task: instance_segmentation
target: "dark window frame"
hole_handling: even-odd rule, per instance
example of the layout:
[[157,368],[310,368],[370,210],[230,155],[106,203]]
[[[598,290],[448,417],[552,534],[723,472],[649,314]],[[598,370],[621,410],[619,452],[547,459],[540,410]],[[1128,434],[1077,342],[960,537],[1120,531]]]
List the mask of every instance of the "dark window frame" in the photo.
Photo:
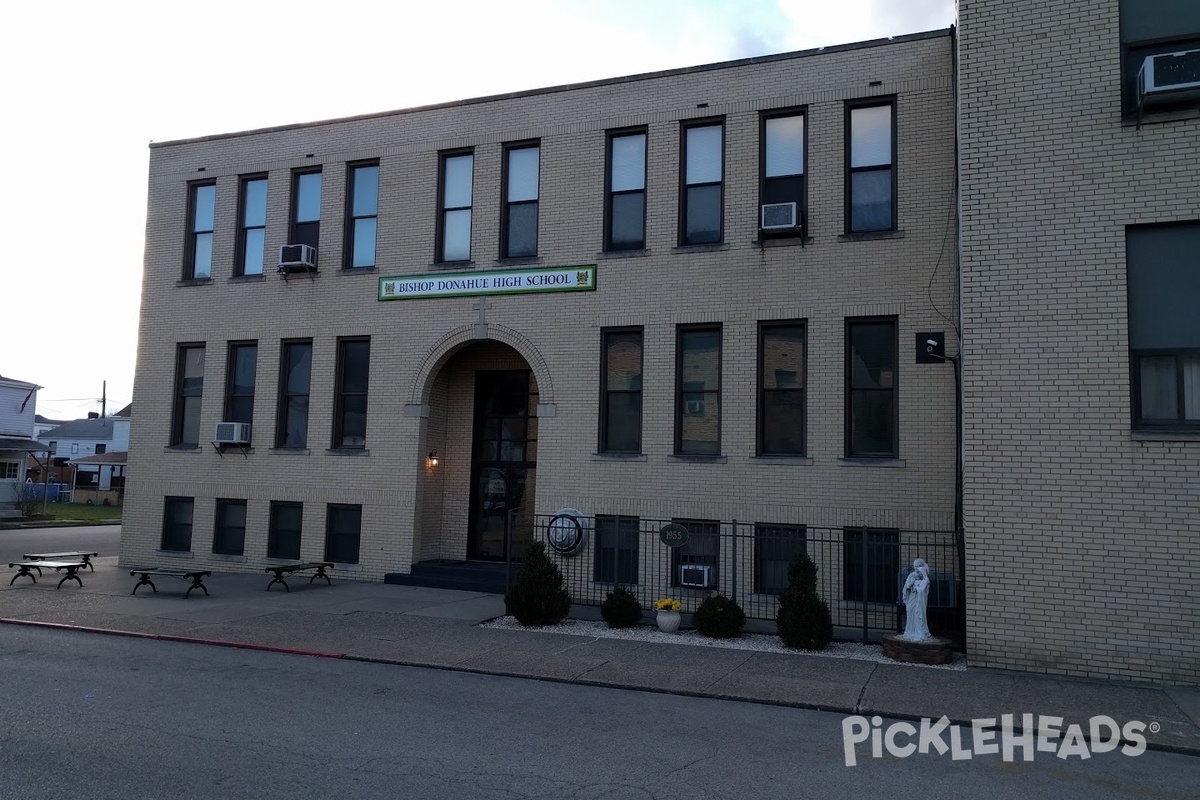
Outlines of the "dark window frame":
[[[270,501],[267,549],[267,557],[271,558],[293,560],[298,561],[301,557],[302,536],[303,528],[303,510],[304,504],[300,502],[278,501]],[[288,528],[282,528],[279,524],[279,511],[286,510],[299,510],[298,527],[294,529]],[[280,540],[290,537],[293,533],[295,537],[294,546],[289,542],[284,542]]]
[[[806,319],[760,321],[758,325],[757,380],[757,397],[756,454],[762,456],[787,456],[804,457],[807,453],[807,370],[808,328]],[[801,329],[803,342],[802,367],[798,389],[768,389],[766,385],[765,364],[765,346],[767,334],[771,329],[796,329]],[[798,392],[800,397],[800,411],[801,421],[799,450],[791,451],[771,450],[767,448],[767,394],[783,392]]]
[[[539,250],[541,155],[541,141],[537,139],[504,144],[502,157],[501,200],[500,259],[528,258],[537,258]],[[538,150],[538,173],[536,197],[532,200],[510,201],[509,193],[510,157],[513,152],[534,149]],[[534,206],[534,252],[515,254],[511,252],[511,212],[515,206]]]
[[[244,556],[246,525],[248,509],[247,500],[234,498],[218,498],[215,503],[214,526],[212,553],[217,555]],[[230,525],[227,515],[231,508],[242,508],[242,526]]]
[[[193,497],[175,496],[165,496],[163,510],[163,522],[159,550],[173,552],[191,552],[191,543],[193,530],[195,501]],[[185,524],[172,520],[172,509],[185,507],[189,509],[188,520]],[[182,531],[186,527],[186,534]]]
[[[182,279],[187,280],[212,280],[213,248],[215,240],[217,189],[217,182],[214,178],[205,180],[195,181],[187,183],[187,199],[185,253]],[[198,198],[199,190],[211,187],[213,191],[213,214],[212,227],[207,229],[198,229],[196,217],[199,205]],[[208,275],[197,276],[196,271],[197,244],[200,236],[209,236],[209,254]]]
[[[754,523],[754,577],[753,594],[777,596],[788,586],[787,566],[798,553],[807,553],[807,525],[799,524]],[[781,585],[773,585],[766,574],[768,570],[764,568],[767,563],[776,564],[781,562],[785,564]],[[789,547],[797,540],[800,548]],[[786,552],[793,549],[798,552]]]
[[[603,248],[605,252],[637,251],[646,249],[647,239],[646,221],[647,215],[649,143],[648,128],[644,126],[615,129],[606,132],[605,160],[605,185],[604,239]],[[613,140],[630,136],[641,136],[644,143],[642,165],[642,188],[616,191],[612,190],[613,170]],[[613,210],[614,198],[618,196],[631,196],[639,193],[641,197],[641,240],[627,244],[621,243],[614,243],[612,234],[615,215]]]
[[[360,564],[361,550],[362,516],[362,504],[327,503],[326,508],[326,517],[324,551],[324,560],[342,564]],[[334,530],[335,520],[339,515],[334,512],[347,511],[352,510],[357,511],[357,528],[354,532]],[[349,546],[340,544],[334,537],[353,538],[353,559],[338,558],[346,553],[339,548]]]
[[[598,453],[642,454],[644,419],[642,408],[644,385],[645,343],[644,328],[640,326],[601,328],[600,402],[599,419]],[[640,352],[639,363],[641,387],[637,390],[609,389],[608,381],[609,336],[638,334]],[[638,445],[636,449],[617,449],[608,446],[611,431],[608,411],[610,398],[612,394],[632,395],[636,394],[639,399],[638,426],[637,435]]]
[[[726,130],[726,120],[723,116],[714,118],[691,119],[681,122],[679,130],[680,136],[678,246],[683,247],[705,245],[716,245],[724,243],[725,196],[727,139]],[[687,177],[688,133],[692,130],[717,126],[721,132],[721,150],[720,155],[721,177],[719,181],[690,184]],[[711,241],[690,241],[688,237],[687,224],[689,205],[689,190],[716,186],[719,193],[718,229],[717,238]]]
[[[844,321],[844,452],[845,458],[862,459],[899,459],[899,323],[898,316],[885,316],[847,317]],[[854,389],[853,384],[853,368],[851,327],[859,325],[890,324],[892,328],[892,357],[893,371],[892,386],[885,389]],[[855,392],[890,392],[892,396],[891,451],[886,453],[855,453],[853,446],[853,397]]]
[[[474,198],[475,156],[474,148],[461,148],[438,152],[437,192],[437,226],[435,244],[435,262],[439,264],[470,264],[473,248],[474,220]],[[465,156],[471,156],[471,205],[446,208],[446,191],[447,171],[446,167],[448,160]],[[449,212],[467,210],[470,216],[466,258],[449,260],[445,258],[445,233],[446,217]]]
[[[313,344],[313,339],[281,339],[278,398],[276,420],[275,445],[276,449],[302,449],[308,447],[309,411],[305,411],[304,442],[300,444],[287,444],[287,437],[289,417],[288,411],[290,399],[294,397],[311,398],[311,391]],[[304,394],[297,392],[292,394],[288,390],[288,373],[290,348],[294,346],[307,346],[309,355],[309,378],[307,390]]]
[[[235,247],[235,259],[233,276],[262,275],[267,265],[266,246],[266,232],[267,213],[269,206],[269,196],[264,193],[263,224],[251,226],[246,224],[248,185],[260,181],[264,182],[269,194],[269,176],[265,173],[239,176],[237,219],[237,239]],[[245,270],[248,251],[248,233],[253,230],[263,230],[263,240],[262,265],[258,273],[247,273]]]
[[[195,447],[200,443],[199,416],[203,410],[203,390],[204,376],[202,372],[199,391],[187,392],[184,384],[188,350],[199,350],[204,352],[204,369],[207,370],[207,357],[205,342],[189,342],[176,344],[176,359],[170,441],[170,446]],[[200,406],[197,412],[197,440],[193,442],[185,440],[185,423],[188,398],[197,398]]]
[[[723,383],[723,358],[724,340],[722,323],[698,323],[696,324],[681,324],[676,327],[675,380],[675,409],[674,454],[678,456],[707,457],[719,457],[722,450],[722,434],[723,416],[721,407]],[[717,360],[717,387],[713,389],[687,389],[683,380],[684,338],[687,332],[715,331],[718,337]],[[694,394],[699,392],[706,395],[715,394],[717,399],[717,415],[716,452],[684,451],[683,446],[683,418],[685,414],[685,394]]]
[[[634,587],[640,583],[640,518],[636,516],[596,514],[594,524],[593,582]],[[607,543],[606,532],[615,535],[615,541]],[[611,531],[604,530],[608,524],[614,526]]]
[[[761,112],[759,120],[759,217],[756,223],[761,239],[807,237],[807,205],[809,184],[807,178],[809,163],[808,106],[802,106]],[[766,173],[768,152],[767,143],[767,125],[770,120],[789,118],[798,117],[802,118],[803,138],[803,172],[785,176],[768,177]],[[769,199],[768,195],[772,193],[772,182],[779,184],[786,180],[794,180],[798,178],[800,185],[800,192],[794,199],[797,204],[797,215],[798,225],[795,230],[775,231],[761,230],[761,207],[769,203],[793,201]],[[779,195],[791,194],[780,190]]]
[[[291,175],[291,189],[289,213],[288,244],[308,244],[314,248],[315,256],[318,261],[320,257],[320,234],[324,197],[324,186],[323,169],[319,166],[294,169]],[[314,174],[322,177],[317,200],[318,217],[314,220],[299,220],[301,192],[301,182],[303,178]]]
[[[347,271],[373,269],[378,267],[379,197],[382,176],[379,159],[369,159],[347,163],[344,228],[343,257],[342,269]],[[376,187],[375,214],[358,214],[355,209],[356,187],[359,169],[375,168],[376,172]],[[354,261],[358,230],[358,221],[374,218],[376,225],[375,229],[374,258],[370,265],[355,265]]]
[[[901,566],[900,551],[900,529],[859,526],[848,526],[843,529],[842,578],[842,600],[846,602],[895,605],[899,600],[898,578]],[[859,555],[866,555],[865,561],[858,561]]]
[[[366,419],[369,394],[370,364],[370,350],[371,338],[367,336],[354,336],[350,337],[339,337],[337,341],[337,360],[335,378],[334,420],[331,447],[333,449],[364,449],[366,445]],[[346,370],[347,366],[346,347],[355,344],[367,344],[367,370],[363,378],[366,388],[360,392],[346,392]],[[362,397],[364,406],[363,415],[363,444],[343,444],[346,433],[346,400],[350,397]]]
[[[898,230],[898,131],[897,96],[890,96],[866,98],[844,101],[844,231],[846,235],[889,232]],[[863,167],[852,167],[852,111],[883,106],[890,107],[890,161],[888,165],[874,165]],[[884,228],[872,228],[854,229],[853,224],[853,174],[880,171],[889,170],[891,175],[890,224]]]
[[[1200,348],[1156,348],[1134,350],[1130,351],[1132,426],[1134,430],[1168,432],[1200,432],[1200,419],[1186,419],[1186,386],[1183,359],[1188,356],[1200,359]],[[1145,357],[1168,357],[1173,357],[1175,364],[1176,411],[1177,415],[1174,420],[1158,419],[1146,419],[1142,417],[1141,359]]]
[[[694,588],[698,591],[708,591],[720,587],[722,526],[719,520],[676,518],[671,521],[688,529],[689,535],[688,541],[682,546],[670,548],[670,579],[668,584],[671,588],[688,589]],[[702,589],[698,587],[684,587],[680,579],[680,566],[687,565],[710,566],[710,581],[708,587]],[[690,552],[702,538],[713,543],[713,553],[696,553]]]
[[[225,391],[222,421],[233,422],[243,422],[251,424],[251,435],[253,435],[253,408],[257,385],[257,370],[258,342],[255,340],[229,341],[227,350]],[[255,367],[255,381],[254,385],[249,393],[238,393],[236,382],[237,356],[240,351],[253,348]],[[249,397],[250,412],[246,419],[240,418],[235,410],[240,404],[237,399]]]

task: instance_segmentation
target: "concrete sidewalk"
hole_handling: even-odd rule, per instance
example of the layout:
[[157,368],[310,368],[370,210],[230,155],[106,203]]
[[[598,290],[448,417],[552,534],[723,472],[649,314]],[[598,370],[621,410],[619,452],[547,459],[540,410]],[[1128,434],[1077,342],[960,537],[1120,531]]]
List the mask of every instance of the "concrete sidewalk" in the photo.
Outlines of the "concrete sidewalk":
[[1122,725],[1134,719],[1147,723],[1147,747],[1200,756],[1200,687],[1173,687],[1059,678],[978,668],[952,671],[848,659],[585,637],[560,633],[480,627],[479,623],[504,614],[503,599],[496,595],[345,581],[333,573],[333,585],[311,584],[302,572],[289,577],[290,594],[277,585],[266,593],[270,575],[217,573],[205,580],[211,595],[194,592],[185,601],[186,582],[170,578],[156,579],[157,595],[145,587],[129,596],[137,579],[116,565],[116,557],[100,557],[93,572],[81,572],[84,588],[69,582],[56,591],[59,576],[48,574],[32,585],[26,577],[0,588],[0,620],[12,624],[45,624],[226,645],[270,648],[307,654],[803,707],[845,714],[911,719],[947,717],[960,724],[1007,714],[1064,717],[1066,725],[1080,723],[1086,735],[1090,717],[1104,714]]

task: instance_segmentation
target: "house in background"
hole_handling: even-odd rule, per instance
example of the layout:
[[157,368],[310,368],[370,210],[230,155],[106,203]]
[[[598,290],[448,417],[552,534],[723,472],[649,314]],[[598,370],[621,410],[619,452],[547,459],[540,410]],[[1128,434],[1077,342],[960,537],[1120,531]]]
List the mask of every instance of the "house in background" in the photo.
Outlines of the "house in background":
[[[112,482],[113,475],[123,478],[125,455],[128,449],[130,420],[128,416],[114,415],[106,418],[93,417],[68,422],[39,434],[38,438],[53,453],[56,473],[51,480],[71,482],[78,489],[106,492],[113,489]],[[119,456],[119,458],[88,458],[94,456]],[[71,468],[63,474],[63,467]],[[76,494],[76,501],[82,496]],[[119,413],[127,413],[128,408]]]
[[39,414],[35,414],[34,430],[33,434],[34,438],[40,438],[41,434],[45,432],[53,429],[70,421],[71,420],[58,420],[50,419]]
[[48,448],[34,438],[36,395],[39,385],[0,376],[0,517],[21,516],[16,504],[19,498],[19,488],[25,481],[29,457],[31,453],[45,452]]

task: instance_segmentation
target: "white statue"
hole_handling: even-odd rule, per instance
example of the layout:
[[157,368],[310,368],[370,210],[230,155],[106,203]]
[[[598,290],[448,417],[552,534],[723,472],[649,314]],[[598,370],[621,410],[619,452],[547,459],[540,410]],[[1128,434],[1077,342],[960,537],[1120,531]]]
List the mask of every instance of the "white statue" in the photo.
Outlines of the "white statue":
[[931,584],[927,562],[918,557],[913,563],[913,568],[905,580],[902,592],[902,598],[906,607],[907,615],[905,631],[901,638],[907,641],[926,641],[933,638],[928,627],[926,608]]

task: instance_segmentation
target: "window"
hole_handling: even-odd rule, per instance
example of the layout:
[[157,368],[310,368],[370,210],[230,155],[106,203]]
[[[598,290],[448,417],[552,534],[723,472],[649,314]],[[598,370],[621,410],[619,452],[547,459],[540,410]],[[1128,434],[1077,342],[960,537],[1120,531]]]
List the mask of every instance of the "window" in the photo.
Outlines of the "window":
[[183,279],[206,280],[211,278],[213,235],[215,219],[216,184],[212,182],[198,184],[191,184],[189,188],[188,233],[187,249]]
[[177,351],[174,406],[172,422],[171,445],[195,446],[199,444],[199,432],[204,373],[205,348],[203,344],[180,345]]
[[256,377],[257,343],[230,343],[227,367],[226,394],[223,421],[252,423]]
[[365,446],[370,339],[340,339],[338,345],[337,385],[335,403],[335,416],[333,430],[333,447],[351,447],[360,448]]
[[615,453],[641,453],[643,331],[639,329],[609,329],[602,332],[601,398],[600,421],[600,451]]
[[754,594],[780,595],[789,583],[788,568],[793,558],[806,552],[806,527],[801,525],[777,525],[756,523],[754,527]]
[[279,410],[277,415],[276,448],[303,448],[307,446],[307,434],[312,352],[312,340],[298,341],[284,341],[281,362]]
[[[1144,107],[1139,109],[1138,75],[1148,56],[1200,50],[1200,5],[1190,0],[1120,0],[1120,38],[1122,50],[1122,88],[1123,108],[1127,119],[1137,118],[1139,110],[1154,112],[1195,108],[1200,102],[1194,92],[1166,92],[1150,97]],[[1163,67],[1179,69],[1182,74],[1194,74],[1200,62],[1200,55],[1192,55],[1156,60],[1156,77]]]
[[645,131],[612,133],[608,137],[607,179],[606,226],[605,249],[609,251],[645,249],[646,171],[647,135]]
[[438,248],[437,261],[442,262],[469,261],[471,253],[472,192],[473,178],[473,153],[442,154],[441,159],[441,178],[440,182],[441,208],[441,217],[438,233]]
[[299,560],[301,556],[301,539],[303,503],[281,502],[272,501],[270,505],[270,514],[267,549],[267,558]]
[[49,445],[49,451],[51,455],[55,455],[57,452],[58,445],[57,441],[50,441],[48,447]]
[[94,454],[102,454],[106,453],[106,444],[96,444],[94,450]]
[[244,552],[247,504],[245,500],[217,499],[216,508],[213,547],[213,554],[241,556]]
[[377,162],[349,166],[348,202],[346,227],[345,268],[370,268],[376,266],[379,175],[379,166]]
[[894,101],[884,103],[862,104],[848,104],[846,108],[846,232],[851,233],[890,230],[896,229],[895,195],[896,187],[894,164],[895,149]]
[[639,543],[639,517],[598,515],[595,518],[595,556],[593,580],[597,582],[633,585],[638,583]]
[[899,550],[899,532],[895,530],[860,528],[846,528],[844,532],[843,546],[844,552],[843,599],[847,601],[895,604],[899,596],[898,578],[900,569]]
[[16,462],[0,462],[0,479],[9,480],[14,480],[18,478],[20,464]]
[[759,366],[758,451],[760,455],[803,455],[805,451],[806,393],[806,345],[805,324],[801,322],[773,323],[759,325]]
[[723,188],[723,123],[690,124],[683,127],[683,162],[684,188],[681,204],[682,229],[679,243],[688,245],[722,242]]
[[267,195],[268,182],[266,176],[249,176],[241,178],[239,196],[239,223],[236,260],[234,274],[245,276],[262,274],[263,270],[266,239]]
[[1200,221],[1181,224],[1130,227],[1126,229],[1126,248],[1128,279],[1128,304],[1133,426],[1145,430],[1200,431],[1200,257]]
[[540,149],[539,144],[511,145],[505,152],[505,174],[504,179],[505,193],[503,214],[501,252],[504,258],[532,257],[537,255],[538,233]]
[[161,549],[167,551],[188,552],[191,548],[192,525],[194,501],[191,497],[166,497],[164,501],[164,513],[161,544]]
[[72,449],[71,451],[73,455],[78,454],[79,452],[79,444],[77,443],[72,443],[71,447]]
[[[720,525],[719,521],[676,519],[672,521],[688,529],[689,535],[687,542],[682,546],[671,549],[671,586],[676,587],[703,588],[716,588],[718,584],[718,575],[720,540]],[[693,567],[697,569],[683,569],[683,567]]]
[[677,333],[676,454],[689,455],[717,455],[720,451],[720,387],[721,365],[721,328],[717,326],[685,326],[679,328]]
[[797,225],[794,230],[763,231],[762,236],[794,236],[800,234],[806,203],[805,168],[806,150],[805,126],[807,120],[803,112],[776,113],[762,117],[761,139],[762,143],[761,156],[762,179],[760,201],[762,205],[788,203],[796,203]]
[[359,559],[361,520],[361,505],[328,504],[324,560],[342,564],[357,564]]
[[848,457],[869,457],[898,458],[898,411],[896,374],[897,356],[897,324],[895,318],[860,318],[846,320],[846,433],[845,452]]
[[315,170],[293,172],[292,203],[292,213],[288,244],[307,244],[319,253],[322,183],[322,172]]

